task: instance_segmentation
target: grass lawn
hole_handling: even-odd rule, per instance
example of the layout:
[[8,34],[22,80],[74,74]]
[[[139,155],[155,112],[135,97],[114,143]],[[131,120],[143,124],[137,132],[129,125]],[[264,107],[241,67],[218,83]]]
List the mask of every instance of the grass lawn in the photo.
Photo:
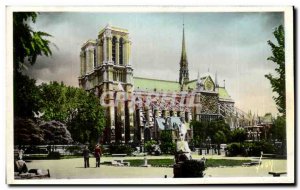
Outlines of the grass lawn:
[[[243,163],[250,162],[250,160],[238,160],[220,159],[207,159],[205,165],[207,167],[226,167],[241,166]],[[149,164],[154,167],[173,167],[174,161],[174,159],[148,159],[148,164]],[[130,166],[140,166],[144,164],[144,160],[142,159],[133,159],[131,160],[124,160],[124,162],[130,162]]]

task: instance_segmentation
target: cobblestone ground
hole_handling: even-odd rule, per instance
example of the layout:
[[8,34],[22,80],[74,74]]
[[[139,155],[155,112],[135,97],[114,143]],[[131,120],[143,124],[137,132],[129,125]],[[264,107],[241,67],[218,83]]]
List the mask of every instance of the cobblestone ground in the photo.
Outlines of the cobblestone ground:
[[[113,166],[101,165],[99,169],[95,167],[95,158],[90,158],[90,168],[83,168],[83,158],[75,158],[73,159],[51,160],[36,160],[26,163],[29,169],[35,168],[44,169],[50,169],[51,179],[84,179],[107,178],[164,178],[165,174],[168,178],[173,177],[173,168],[143,167],[137,167]],[[287,166],[285,165],[287,164],[286,160],[279,160],[263,159],[261,165],[257,166],[249,166],[229,167],[207,168],[205,171],[205,177],[257,177],[264,176],[273,177],[267,173],[273,171],[286,171]],[[204,157],[208,158],[221,159],[252,159],[248,157],[227,157],[215,155],[193,155],[193,159],[198,159]],[[148,159],[152,159],[173,158],[173,156],[147,156]],[[109,161],[115,159],[119,159],[121,158],[102,157],[100,162]],[[142,159],[145,157],[124,157],[121,159]]]

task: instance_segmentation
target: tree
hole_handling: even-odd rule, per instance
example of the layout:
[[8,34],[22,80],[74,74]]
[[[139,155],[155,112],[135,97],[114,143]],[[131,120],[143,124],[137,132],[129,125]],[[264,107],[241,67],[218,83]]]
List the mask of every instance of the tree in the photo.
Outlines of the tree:
[[94,94],[87,92],[83,89],[67,86],[62,83],[54,82],[49,83],[51,84],[40,84],[41,102],[41,112],[43,113],[42,118],[47,121],[54,120],[60,121],[66,123],[74,141],[84,143],[88,142],[92,144],[97,143],[105,125],[104,109],[100,106],[98,98]]
[[192,128],[193,126],[193,142],[195,145],[199,145],[200,147],[201,143],[205,142],[205,139],[207,135],[206,136],[206,131],[208,123],[206,122],[202,122],[194,120],[191,123]]
[[161,143],[160,147],[162,152],[167,154],[168,153],[174,153],[176,148],[176,144],[174,142],[173,144],[172,137],[172,131],[170,130],[165,130],[161,131],[160,137]]
[[285,44],[284,37],[284,29],[282,25],[281,25],[275,29],[273,33],[276,39],[277,43],[277,45],[276,45],[272,42],[269,39],[268,44],[271,46],[272,54],[274,54],[266,59],[269,60],[277,64],[277,68],[275,70],[278,75],[276,76],[272,75],[270,73],[264,76],[270,81],[272,88],[273,92],[277,93],[277,97],[273,96],[273,100],[274,99],[277,106],[278,111],[285,117],[286,113],[286,106],[285,75],[285,49],[284,42]]
[[215,141],[218,145],[218,154],[220,154],[220,145],[221,143],[225,143],[227,140],[226,136],[224,132],[219,130],[219,132],[218,130],[214,137]]
[[285,141],[286,137],[286,121],[284,117],[279,116],[275,119],[274,123],[275,124],[271,127],[270,132],[272,135],[272,139],[276,139],[282,142]]
[[14,12],[13,15],[13,51],[14,71],[22,70],[24,65],[25,61],[28,61],[31,65],[35,64],[37,57],[41,55],[45,55],[48,56],[52,54],[51,50],[49,46],[51,42],[45,38],[52,36],[47,33],[39,31],[33,31],[29,24],[30,20],[34,23],[36,23],[37,13],[33,12]]
[[44,32],[38,31],[33,31],[29,24],[30,19],[34,24],[37,17],[37,13],[31,12],[14,12],[13,15],[13,55],[14,73],[13,71],[14,79],[14,116],[19,117],[26,117],[33,118],[34,114],[38,111],[39,107],[38,89],[35,84],[35,80],[23,75],[21,71],[25,66],[26,61],[33,65],[39,55],[44,55],[48,56],[52,54],[49,46],[51,42],[42,37],[50,37],[50,35]]
[[38,113],[38,112],[40,108],[40,97],[39,90],[35,83],[36,83],[36,81],[18,72],[15,73],[18,73],[14,75],[14,105],[14,115],[15,117],[28,118],[32,118],[34,117],[34,113]]
[[238,128],[232,131],[231,139],[231,142],[237,142],[241,143],[245,141],[247,139],[247,135],[246,131],[242,128]]
[[216,120],[214,121],[207,122],[203,121],[193,121],[191,122],[191,126],[193,126],[193,135],[194,143],[198,145],[205,142],[207,137],[210,137],[212,142],[214,143],[218,143],[217,141],[219,140],[217,136],[216,137],[217,132],[221,133],[221,132],[226,136],[224,137],[230,138],[231,134],[230,127],[224,120]]

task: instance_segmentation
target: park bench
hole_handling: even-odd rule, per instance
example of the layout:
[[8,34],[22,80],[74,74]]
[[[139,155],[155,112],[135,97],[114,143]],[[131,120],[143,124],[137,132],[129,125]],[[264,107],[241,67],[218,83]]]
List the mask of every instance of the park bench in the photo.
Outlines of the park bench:
[[280,177],[280,175],[287,174],[287,172],[269,172],[270,175],[273,175],[273,177]]

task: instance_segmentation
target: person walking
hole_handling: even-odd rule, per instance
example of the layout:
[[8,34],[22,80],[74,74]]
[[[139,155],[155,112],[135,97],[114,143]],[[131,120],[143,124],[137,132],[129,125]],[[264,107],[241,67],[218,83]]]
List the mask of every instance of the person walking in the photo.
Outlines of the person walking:
[[100,158],[102,154],[102,152],[100,146],[97,144],[95,148],[94,154],[96,159],[96,167],[100,167]]
[[85,168],[89,167],[89,158],[90,154],[89,156],[90,152],[88,148],[88,146],[85,146],[85,147],[83,151],[84,162],[84,166]]

